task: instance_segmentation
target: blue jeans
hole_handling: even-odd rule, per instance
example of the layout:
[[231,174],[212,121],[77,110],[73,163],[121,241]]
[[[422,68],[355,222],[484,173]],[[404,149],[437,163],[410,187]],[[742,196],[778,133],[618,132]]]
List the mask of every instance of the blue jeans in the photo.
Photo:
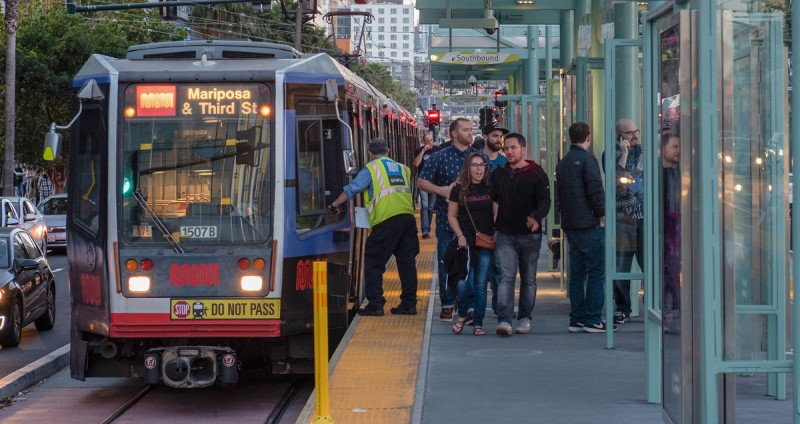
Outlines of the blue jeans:
[[518,269],[520,274],[520,289],[518,318],[531,318],[532,311],[535,305],[537,286],[536,279],[537,265],[542,239],[542,233],[518,234],[496,233],[496,249],[495,254],[497,262],[500,268],[501,278],[498,288],[498,323],[505,322],[511,324],[514,308],[515,281]]
[[429,193],[421,190],[419,191],[420,201],[420,209],[421,231],[424,235],[430,232],[431,223],[434,211],[434,205],[436,202],[436,195],[433,193]]
[[569,244],[569,297],[571,306],[570,321],[576,323],[583,323],[587,325],[597,324],[601,322],[604,299],[604,228],[598,226],[592,229],[572,230],[564,230]]
[[497,296],[498,287],[501,276],[500,269],[495,256],[493,255],[488,276],[488,278],[490,281],[490,285],[492,292],[491,306],[496,315],[497,313],[497,302],[498,294]]
[[476,249],[476,261],[472,262],[468,275],[466,280],[460,280],[457,287],[458,297],[458,314],[460,318],[465,319],[469,308],[470,300],[474,298],[474,307],[473,324],[476,326],[482,326],[485,315],[487,298],[487,289],[486,282],[487,276],[493,256],[493,252],[483,249],[471,247],[469,249]]
[[447,276],[446,266],[444,261],[447,248],[455,237],[454,233],[446,223],[437,222],[435,234],[437,239],[437,251],[438,271],[439,291],[442,308],[455,306],[455,297],[450,289],[446,286]]

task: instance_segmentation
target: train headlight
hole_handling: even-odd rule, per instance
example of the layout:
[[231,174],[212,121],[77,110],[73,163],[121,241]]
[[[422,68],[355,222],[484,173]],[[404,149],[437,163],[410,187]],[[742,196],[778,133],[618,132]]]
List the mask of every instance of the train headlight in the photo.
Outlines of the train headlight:
[[151,282],[150,278],[146,276],[134,276],[130,277],[128,281],[129,289],[132,292],[146,292],[150,290],[150,286]]
[[241,279],[241,289],[244,291],[260,291],[263,286],[263,280],[261,276],[243,276]]

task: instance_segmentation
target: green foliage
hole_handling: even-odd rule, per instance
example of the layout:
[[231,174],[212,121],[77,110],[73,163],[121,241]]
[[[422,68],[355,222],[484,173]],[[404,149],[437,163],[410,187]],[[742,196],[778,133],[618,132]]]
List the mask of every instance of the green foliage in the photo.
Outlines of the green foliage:
[[[43,137],[52,121],[63,125],[71,120],[72,94],[71,80],[92,53],[97,53],[115,57],[123,57],[129,45],[160,41],[185,39],[187,33],[173,25],[160,22],[155,10],[145,11],[106,12],[87,15],[67,15],[62,2],[57,4],[45,0],[37,2],[40,7],[32,7],[29,2],[21,9],[17,38],[17,79],[16,84],[17,124],[15,151],[18,158],[25,162],[42,164]],[[0,43],[0,68],[5,69],[5,34]],[[5,130],[0,122],[0,135]],[[68,145],[68,133],[64,134]]]
[[[294,45],[296,28],[294,17],[295,4],[287,2],[288,21],[284,16],[279,4],[275,4],[271,10],[260,13],[253,12],[251,3],[222,4],[213,6],[198,5],[193,8],[190,17],[190,24],[197,37],[204,39],[241,38],[256,41],[270,42]],[[334,45],[325,37],[323,29],[310,23],[305,23],[302,27],[301,50],[306,53],[313,52],[334,52]]]
[[413,114],[416,109],[417,99],[416,94],[409,90],[405,90],[401,83],[392,77],[388,69],[385,65],[376,62],[372,62],[367,65],[355,64],[351,66],[351,69],[360,76],[373,85],[408,111]]

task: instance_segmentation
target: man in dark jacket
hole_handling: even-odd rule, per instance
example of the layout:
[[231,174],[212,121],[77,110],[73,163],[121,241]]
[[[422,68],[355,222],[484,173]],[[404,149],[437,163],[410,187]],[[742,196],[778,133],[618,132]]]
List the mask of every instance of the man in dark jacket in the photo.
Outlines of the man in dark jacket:
[[541,222],[546,216],[550,207],[549,179],[542,167],[530,160],[525,160],[526,139],[519,133],[510,133],[505,136],[506,165],[497,168],[491,173],[492,197],[497,206],[496,227],[496,260],[499,266],[501,276],[498,288],[498,321],[497,334],[510,336],[512,332],[511,322],[514,309],[514,290],[518,266],[521,280],[518,315],[519,323],[515,333],[526,334],[531,332],[531,319],[536,297],[536,277],[537,265],[542,238]]
[[569,151],[556,166],[557,196],[561,212],[561,226],[566,235],[569,246],[569,295],[571,307],[569,332],[580,332],[601,333],[606,332],[606,326],[602,319],[602,312],[604,301],[604,238],[605,216],[604,192],[598,161],[589,151],[592,139],[588,124],[576,121],[569,129],[571,144]]

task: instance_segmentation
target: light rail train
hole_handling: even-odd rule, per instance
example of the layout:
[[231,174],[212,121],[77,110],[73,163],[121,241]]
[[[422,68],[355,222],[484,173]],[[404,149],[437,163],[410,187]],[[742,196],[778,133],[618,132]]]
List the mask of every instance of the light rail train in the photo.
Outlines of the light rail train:
[[132,46],[124,60],[93,54],[74,79],[76,116],[71,127],[67,253],[69,264],[72,313],[70,373],[76,379],[99,376],[137,376],[149,383],[181,388],[236,384],[241,366],[262,367],[276,374],[313,373],[312,260],[327,259],[331,350],[343,335],[361,298],[362,256],[366,234],[353,226],[351,208],[340,214],[329,213],[326,208],[366,161],[366,143],[375,136],[387,139],[393,159],[410,164],[420,134],[413,116],[327,54],[303,55],[289,47],[277,44],[221,40],[160,43]]

